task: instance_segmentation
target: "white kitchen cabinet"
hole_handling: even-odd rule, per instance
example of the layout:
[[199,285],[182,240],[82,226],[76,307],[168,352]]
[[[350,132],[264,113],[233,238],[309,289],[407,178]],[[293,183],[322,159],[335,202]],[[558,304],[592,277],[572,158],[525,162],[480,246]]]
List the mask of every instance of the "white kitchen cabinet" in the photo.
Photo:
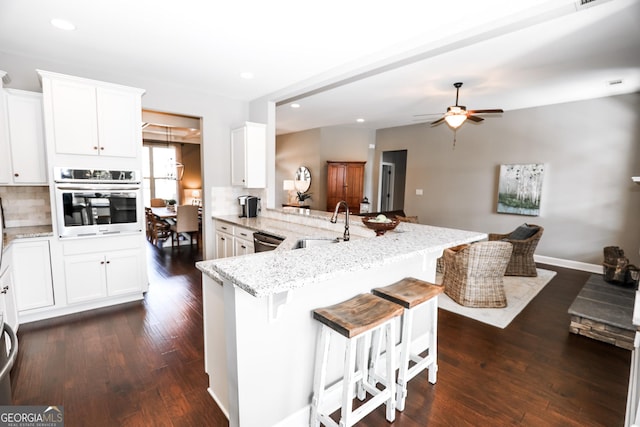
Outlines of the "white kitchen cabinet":
[[12,278],[12,272],[8,262],[4,262],[2,268],[0,271],[0,311],[3,315],[4,322],[8,324],[14,331],[17,331],[19,326],[18,315],[15,298],[15,290]]
[[43,84],[45,118],[56,154],[96,155],[133,158],[138,156],[142,142],[141,129],[141,96],[144,90],[42,71],[38,71],[42,78]]
[[235,226],[226,222],[220,221],[216,221],[215,226],[216,250],[216,258],[222,258],[247,254],[254,253],[253,230],[239,226]]
[[47,175],[42,106],[42,95],[38,93],[16,90],[6,90],[6,112],[8,136],[7,140],[8,152],[5,148],[2,152],[8,155],[3,166],[7,168],[5,174],[8,175],[8,179],[3,176],[0,182],[18,185],[22,184],[29,185],[47,184]]
[[129,250],[101,252],[68,256],[64,259],[67,299],[68,304],[80,303],[118,295],[142,292],[142,266],[144,262],[141,249],[127,249]]
[[235,256],[248,254],[254,252],[253,231],[249,229],[237,226],[234,226],[234,250],[233,255]]
[[234,247],[233,226],[227,223],[216,221],[215,229],[216,249],[216,258],[223,258],[233,256],[234,252]]
[[29,310],[47,307],[54,305],[54,296],[51,269],[49,240],[27,239],[20,239],[11,243],[11,264],[17,309],[19,313]]
[[258,123],[246,122],[242,127],[231,130],[231,182],[233,186],[241,186],[245,188],[266,188],[266,125]]

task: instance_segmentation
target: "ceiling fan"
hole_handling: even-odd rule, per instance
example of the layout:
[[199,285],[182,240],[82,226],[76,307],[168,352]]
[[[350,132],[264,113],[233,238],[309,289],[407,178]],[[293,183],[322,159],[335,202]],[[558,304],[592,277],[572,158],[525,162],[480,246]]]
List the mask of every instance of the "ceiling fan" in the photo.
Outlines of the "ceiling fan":
[[461,82],[457,82],[453,85],[456,89],[456,101],[454,106],[449,106],[446,113],[439,119],[431,123],[432,127],[445,122],[455,130],[463,124],[468,119],[474,122],[480,122],[484,120],[482,117],[477,116],[477,114],[504,113],[502,109],[488,109],[466,110],[466,106],[458,105],[459,90],[463,83]]

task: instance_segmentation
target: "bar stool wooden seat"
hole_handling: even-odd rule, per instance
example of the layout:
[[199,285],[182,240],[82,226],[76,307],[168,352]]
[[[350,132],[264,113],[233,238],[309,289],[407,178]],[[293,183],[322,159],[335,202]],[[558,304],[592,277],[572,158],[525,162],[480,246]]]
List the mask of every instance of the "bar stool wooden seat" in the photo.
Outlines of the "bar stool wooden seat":
[[[437,333],[438,295],[444,291],[443,287],[414,278],[405,278],[389,286],[373,289],[372,293],[377,296],[386,299],[403,307],[402,325],[400,343],[400,357],[396,391],[397,395],[396,407],[400,411],[404,410],[407,393],[407,383],[424,369],[428,369],[428,381],[435,385],[437,377]],[[428,343],[426,348],[412,349],[413,318],[415,310],[418,306],[423,306],[428,303],[427,311],[430,322],[428,329]],[[376,361],[375,358],[370,366],[370,376],[374,375]],[[373,346],[373,353],[377,354],[375,340]],[[428,354],[424,357],[419,355],[428,349]],[[414,362],[414,365],[410,367],[410,362]]]
[[[395,351],[387,351],[386,370],[385,377],[377,380],[385,387],[381,391],[368,378],[368,359],[370,355],[367,346],[371,343],[370,335],[374,332],[385,332],[387,349],[395,349],[395,329],[392,321],[404,313],[401,306],[371,294],[362,294],[343,302],[332,306],[313,310],[313,318],[321,323],[316,354],[310,426],[319,426],[321,422],[324,426],[346,427],[352,426],[382,404],[386,402],[386,417],[389,422],[395,421]],[[332,334],[346,338],[343,378],[327,388],[327,368],[329,352],[329,345]],[[353,411],[353,400],[356,387],[358,399],[365,400],[367,391],[372,397]],[[328,416],[341,406],[341,417],[338,423]],[[330,404],[337,399],[330,399],[331,395],[340,391],[343,393],[339,404]]]

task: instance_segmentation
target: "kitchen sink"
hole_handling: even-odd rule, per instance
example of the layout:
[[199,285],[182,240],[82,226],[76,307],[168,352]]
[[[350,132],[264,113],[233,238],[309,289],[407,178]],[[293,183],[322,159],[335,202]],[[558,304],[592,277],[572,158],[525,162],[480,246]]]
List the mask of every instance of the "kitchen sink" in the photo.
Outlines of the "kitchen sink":
[[306,248],[323,245],[340,242],[340,238],[334,238],[312,237],[307,238],[303,238],[299,240],[295,244],[292,249],[299,249]]

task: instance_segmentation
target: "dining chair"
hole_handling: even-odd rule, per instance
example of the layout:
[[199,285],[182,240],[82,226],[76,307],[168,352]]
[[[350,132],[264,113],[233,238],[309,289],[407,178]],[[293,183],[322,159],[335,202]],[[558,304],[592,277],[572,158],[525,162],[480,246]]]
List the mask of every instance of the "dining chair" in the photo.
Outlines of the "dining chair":
[[160,198],[152,198],[150,201],[150,206],[153,207],[164,207],[166,204],[164,199]]
[[185,233],[189,234],[191,241],[191,246],[193,243],[193,234],[197,234],[197,243],[199,247],[200,238],[199,231],[200,230],[199,223],[199,207],[195,205],[178,205],[176,213],[176,220],[175,224],[171,225],[172,235],[172,248],[175,243],[179,243],[178,241],[180,234]]

